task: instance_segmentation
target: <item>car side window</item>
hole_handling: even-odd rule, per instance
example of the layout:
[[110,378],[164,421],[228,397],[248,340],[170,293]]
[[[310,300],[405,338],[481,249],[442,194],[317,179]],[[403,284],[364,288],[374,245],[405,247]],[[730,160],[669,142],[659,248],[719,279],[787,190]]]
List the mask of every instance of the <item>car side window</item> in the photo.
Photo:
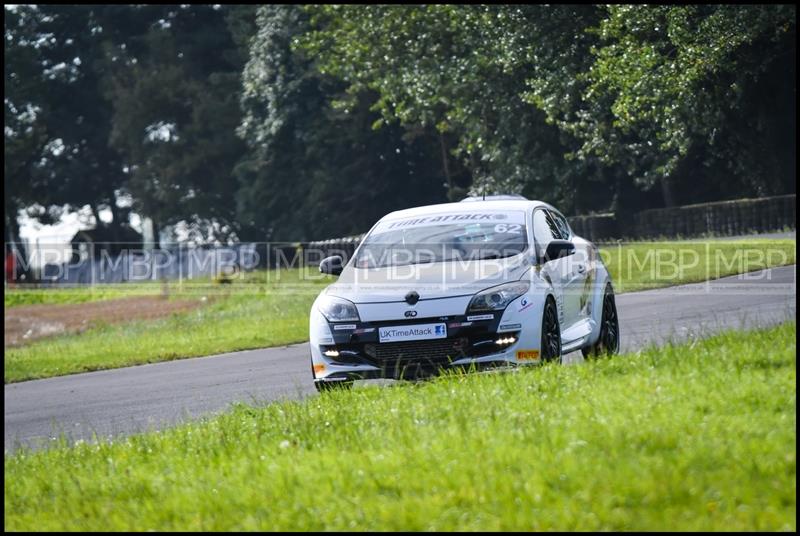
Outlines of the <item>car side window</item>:
[[536,209],[533,214],[533,229],[537,250],[537,255],[542,257],[547,247],[552,240],[559,238],[560,234],[557,226],[549,212],[543,209]]
[[554,211],[548,211],[552,218],[559,232],[560,238],[564,240],[569,240],[571,232],[567,222],[565,218],[558,213]]

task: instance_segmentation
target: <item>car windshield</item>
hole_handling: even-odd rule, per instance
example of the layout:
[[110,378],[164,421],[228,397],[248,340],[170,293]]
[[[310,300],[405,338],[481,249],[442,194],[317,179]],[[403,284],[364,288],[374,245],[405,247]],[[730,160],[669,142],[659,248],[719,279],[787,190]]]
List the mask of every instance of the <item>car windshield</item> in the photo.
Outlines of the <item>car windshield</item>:
[[527,247],[524,212],[497,212],[456,213],[439,214],[385,221],[381,221],[364,241],[354,261],[355,268],[374,268],[438,262],[463,261],[504,258],[522,253]]

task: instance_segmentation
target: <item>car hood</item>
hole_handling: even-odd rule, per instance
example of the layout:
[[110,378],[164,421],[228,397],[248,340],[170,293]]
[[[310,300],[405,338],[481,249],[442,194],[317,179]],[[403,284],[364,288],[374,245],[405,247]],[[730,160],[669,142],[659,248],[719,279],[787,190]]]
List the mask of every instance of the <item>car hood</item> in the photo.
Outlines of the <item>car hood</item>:
[[359,303],[403,302],[408,292],[415,291],[421,300],[434,299],[470,295],[490,287],[507,282],[519,280],[531,265],[529,258],[524,254],[501,259],[494,259],[467,261],[441,262],[357,270],[351,266],[346,267],[337,282],[326,288],[325,293]]

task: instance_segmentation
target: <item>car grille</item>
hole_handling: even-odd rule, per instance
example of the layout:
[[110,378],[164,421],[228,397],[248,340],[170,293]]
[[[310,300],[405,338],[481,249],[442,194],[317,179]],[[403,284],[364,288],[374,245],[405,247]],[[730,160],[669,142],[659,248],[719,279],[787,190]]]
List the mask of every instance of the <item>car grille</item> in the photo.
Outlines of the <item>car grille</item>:
[[390,343],[366,344],[364,350],[367,355],[374,360],[376,365],[382,368],[390,370],[409,365],[421,365],[433,367],[445,365],[464,356],[463,349],[465,341],[458,339],[441,339],[437,340],[413,341]]
[[[474,359],[503,351],[503,347],[494,343],[497,335],[484,329],[467,331],[462,335],[441,339],[384,343],[352,341],[328,346],[324,349],[335,349],[341,353],[333,359],[336,363],[344,365],[371,365],[381,369],[384,377],[409,378],[434,375],[454,361],[466,358]],[[506,332],[504,336],[519,337],[519,332]]]

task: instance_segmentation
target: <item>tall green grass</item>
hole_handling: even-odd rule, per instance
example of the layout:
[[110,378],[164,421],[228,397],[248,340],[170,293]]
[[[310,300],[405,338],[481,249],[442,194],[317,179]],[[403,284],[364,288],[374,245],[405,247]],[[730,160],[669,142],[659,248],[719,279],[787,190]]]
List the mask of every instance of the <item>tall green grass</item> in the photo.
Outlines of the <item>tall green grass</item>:
[[[318,292],[336,278],[323,276],[312,266],[301,270],[263,271],[243,274],[228,285],[213,284],[209,279],[168,283],[166,294],[175,299],[208,300],[199,309],[162,319],[99,327],[84,332],[43,339],[21,347],[6,349],[4,361],[4,377],[6,383],[66,374],[299,342],[307,340],[309,310]],[[743,241],[634,243],[620,246],[606,246],[601,249],[618,293],[698,281],[795,262],[795,240]],[[138,283],[130,285],[117,285],[106,291],[96,287],[58,290],[52,299],[85,301],[145,293],[164,293],[163,283]],[[28,291],[11,289],[6,295],[6,303],[48,299],[42,290]],[[19,292],[23,297],[9,298]]]
[[115,443],[86,444],[5,455],[5,530],[552,530],[733,531],[796,530],[796,324],[791,323],[763,331],[725,333],[700,342],[661,348],[575,366],[548,365],[499,374],[454,376],[417,384],[339,392],[259,408],[240,405],[227,414],[165,431],[135,436]]

